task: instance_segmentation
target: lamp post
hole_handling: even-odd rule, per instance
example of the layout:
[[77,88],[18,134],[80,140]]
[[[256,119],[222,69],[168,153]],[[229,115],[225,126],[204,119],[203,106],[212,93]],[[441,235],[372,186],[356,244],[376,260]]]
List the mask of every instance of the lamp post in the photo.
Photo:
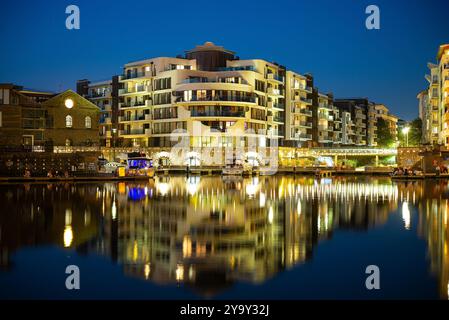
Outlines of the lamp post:
[[113,161],[115,161],[115,152],[116,142],[115,144],[117,130],[116,128],[112,128],[112,145]]
[[405,135],[406,139],[406,147],[408,147],[408,134],[410,130],[410,127],[406,126],[408,127],[404,127],[402,130],[402,133]]

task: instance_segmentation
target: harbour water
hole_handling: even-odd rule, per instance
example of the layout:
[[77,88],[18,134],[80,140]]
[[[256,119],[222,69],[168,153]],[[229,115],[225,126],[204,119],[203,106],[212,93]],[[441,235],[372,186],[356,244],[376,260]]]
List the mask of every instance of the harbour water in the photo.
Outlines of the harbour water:
[[[0,299],[51,299],[354,299],[448,299],[449,263],[449,244],[448,211],[449,185],[447,180],[393,181],[389,178],[351,177],[323,179],[279,175],[259,177],[179,176],[163,177],[137,182],[113,182],[30,184],[0,184]],[[80,271],[80,290],[67,290],[65,286],[67,265],[77,265]],[[380,290],[366,290],[366,268],[374,264],[380,269]]]

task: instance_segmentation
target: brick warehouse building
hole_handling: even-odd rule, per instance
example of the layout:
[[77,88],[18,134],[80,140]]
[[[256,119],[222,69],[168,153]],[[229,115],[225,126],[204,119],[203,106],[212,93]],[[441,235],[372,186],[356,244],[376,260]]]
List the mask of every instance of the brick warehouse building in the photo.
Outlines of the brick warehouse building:
[[100,111],[94,104],[71,90],[56,94],[26,90],[22,87],[11,84],[0,84],[0,148],[14,148],[26,146],[99,146],[99,130],[98,126]]
[[87,147],[99,145],[99,120],[100,112],[99,108],[78,94],[70,90],[57,94],[27,90],[22,87],[11,84],[0,84],[0,175],[13,176],[22,176],[26,170],[30,170],[32,176],[39,176],[46,175],[49,171],[60,172],[64,171],[81,173],[87,171],[94,172],[97,168],[98,151],[84,150],[78,152],[65,147],[76,147],[81,150]]

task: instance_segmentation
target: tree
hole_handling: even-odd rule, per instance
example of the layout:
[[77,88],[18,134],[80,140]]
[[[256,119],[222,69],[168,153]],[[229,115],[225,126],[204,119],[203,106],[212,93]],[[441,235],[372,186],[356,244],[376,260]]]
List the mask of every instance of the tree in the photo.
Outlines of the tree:
[[[422,141],[422,121],[420,118],[416,118],[411,122],[406,125],[406,126],[410,128],[410,129],[408,133],[408,146],[417,146],[421,145]],[[399,135],[400,141],[400,145],[402,146],[406,146],[407,144],[406,139],[406,135],[402,132],[400,132]]]
[[416,146],[417,146],[421,145],[422,139],[422,120],[419,118],[415,118],[412,122],[410,126],[409,141],[409,145]]
[[392,134],[388,124],[383,118],[379,118],[377,121],[377,143],[379,147],[381,147],[388,148],[393,147],[395,140],[393,134]]

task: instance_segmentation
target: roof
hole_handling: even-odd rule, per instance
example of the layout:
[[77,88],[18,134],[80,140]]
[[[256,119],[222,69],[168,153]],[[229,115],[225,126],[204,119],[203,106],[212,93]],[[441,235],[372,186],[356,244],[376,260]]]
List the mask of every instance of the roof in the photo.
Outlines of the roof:
[[437,61],[439,61],[446,50],[449,50],[449,44],[442,44],[444,45],[440,45],[437,55]]
[[206,42],[202,45],[199,45],[194,48],[195,49],[187,50],[186,53],[189,53],[203,51],[220,51],[228,53],[234,55],[235,53],[235,52],[225,49],[224,47],[215,45],[213,42]]
[[43,101],[43,105],[47,105],[51,106],[54,103],[59,103],[61,98],[63,98],[68,95],[76,97],[75,98],[75,99],[82,102],[84,106],[97,109],[99,110],[98,106],[94,104],[90,101],[72,90],[68,89],[68,90],[58,94],[44,102]]

